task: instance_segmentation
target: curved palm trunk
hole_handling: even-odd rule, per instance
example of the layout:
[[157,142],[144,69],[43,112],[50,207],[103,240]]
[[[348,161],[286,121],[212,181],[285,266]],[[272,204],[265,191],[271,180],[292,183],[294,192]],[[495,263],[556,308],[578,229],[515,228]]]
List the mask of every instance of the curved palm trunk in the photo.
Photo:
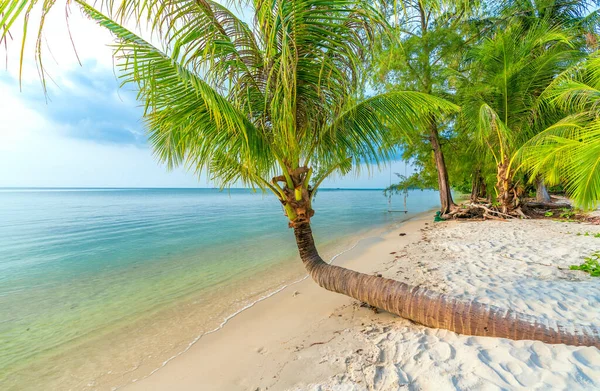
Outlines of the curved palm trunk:
[[325,263],[320,257],[314,244],[311,228],[308,221],[295,225],[294,230],[301,259],[312,278],[322,287],[328,290],[346,295],[358,300],[428,327],[447,329],[460,334],[508,338],[516,340],[537,340],[548,343],[600,347],[600,328],[593,326],[581,326],[560,324],[539,319],[512,311],[486,305],[472,301],[460,301],[449,296],[389,279],[365,274]]

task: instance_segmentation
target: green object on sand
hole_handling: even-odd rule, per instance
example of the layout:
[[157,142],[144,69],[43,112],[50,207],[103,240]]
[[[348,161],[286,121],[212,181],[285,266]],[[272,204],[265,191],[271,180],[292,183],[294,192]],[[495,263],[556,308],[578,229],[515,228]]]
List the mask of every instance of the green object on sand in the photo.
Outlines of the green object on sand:
[[434,217],[434,222],[439,222],[444,221],[441,217],[441,212],[439,211],[437,211]]

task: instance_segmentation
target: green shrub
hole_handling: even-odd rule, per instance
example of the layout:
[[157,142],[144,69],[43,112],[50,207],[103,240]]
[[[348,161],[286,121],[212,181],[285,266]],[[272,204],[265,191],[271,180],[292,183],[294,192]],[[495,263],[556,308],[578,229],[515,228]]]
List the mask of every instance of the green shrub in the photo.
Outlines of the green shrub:
[[567,208],[563,208],[562,211],[563,212],[559,214],[560,218],[571,219],[575,214],[575,212]]
[[597,252],[588,257],[585,258],[585,262],[580,265],[571,265],[569,270],[580,270],[588,273],[594,277],[600,277],[600,252]]

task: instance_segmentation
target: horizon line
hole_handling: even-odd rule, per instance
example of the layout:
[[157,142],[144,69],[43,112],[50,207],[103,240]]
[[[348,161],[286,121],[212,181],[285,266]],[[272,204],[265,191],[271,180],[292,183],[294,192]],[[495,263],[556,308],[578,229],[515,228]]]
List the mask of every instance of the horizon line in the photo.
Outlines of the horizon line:
[[[48,189],[58,190],[62,189],[66,190],[73,189],[90,189],[109,190],[132,189],[146,190],[157,189],[167,189],[190,190],[198,190],[202,189],[207,190],[219,190],[223,191],[236,189],[243,190],[254,190],[258,191],[262,189],[258,188],[246,187],[230,187],[226,188],[212,187],[130,187],[96,186],[86,187],[88,186],[0,186],[0,189],[8,189],[12,190],[19,189],[37,189],[41,190]],[[318,190],[384,190],[384,187],[367,188],[343,187],[323,187]]]

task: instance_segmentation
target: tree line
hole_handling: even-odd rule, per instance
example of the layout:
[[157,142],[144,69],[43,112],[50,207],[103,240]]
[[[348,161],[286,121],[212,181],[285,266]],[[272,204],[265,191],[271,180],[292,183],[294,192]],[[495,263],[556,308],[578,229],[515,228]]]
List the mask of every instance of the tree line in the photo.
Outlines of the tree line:
[[432,114],[426,124],[400,141],[404,158],[411,161],[417,171],[386,190],[402,189],[406,185],[439,189],[442,214],[450,213],[456,207],[449,189],[469,194],[472,202],[487,201],[506,213],[518,208],[524,197],[535,195],[539,201],[549,201],[547,187],[552,186],[566,192],[580,208],[595,208],[600,197],[600,57],[598,42],[599,25],[598,1],[544,0],[537,1],[513,0],[502,2],[455,2],[410,0],[402,2],[400,11],[396,2],[384,3],[395,34],[382,36],[372,73],[371,86],[378,91],[414,90],[439,97],[458,105],[461,110],[451,115]]

